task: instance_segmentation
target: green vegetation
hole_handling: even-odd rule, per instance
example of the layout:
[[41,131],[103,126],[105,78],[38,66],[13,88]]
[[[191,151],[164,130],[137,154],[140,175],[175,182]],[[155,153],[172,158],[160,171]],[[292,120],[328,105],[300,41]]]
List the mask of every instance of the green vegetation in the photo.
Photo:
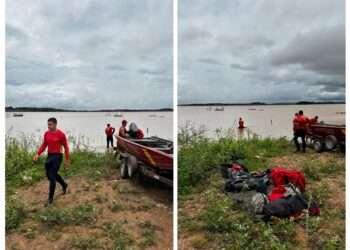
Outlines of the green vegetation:
[[[6,138],[6,236],[9,249],[26,249],[30,248],[41,249],[55,248],[66,249],[114,249],[118,250],[139,249],[145,249],[159,245],[156,241],[156,230],[165,235],[164,228],[158,229],[148,221],[141,223],[144,215],[147,219],[152,219],[155,202],[149,197],[144,195],[145,191],[140,187],[129,181],[118,178],[118,162],[112,153],[98,153],[87,150],[81,145],[76,144],[70,139],[73,144],[71,156],[71,164],[68,169],[61,168],[60,172],[67,181],[69,186],[67,195],[62,196],[59,184],[53,205],[44,208],[47,193],[48,183],[46,179],[44,165],[45,155],[36,164],[32,160],[39,142],[34,138],[24,138],[20,140]],[[168,239],[160,239],[161,244],[167,244]]]
[[291,146],[286,138],[277,139],[259,139],[255,137],[252,139],[246,139],[238,140],[233,137],[221,137],[217,140],[213,141],[204,136],[204,130],[197,131],[192,128],[189,133],[186,129],[179,136],[179,143],[181,147],[179,151],[178,171],[179,179],[179,193],[183,195],[191,192],[193,188],[202,186],[203,187],[207,184],[206,180],[210,177],[212,173],[218,170],[220,164],[229,163],[236,160],[241,160],[252,172],[267,166],[267,159],[271,157],[286,154],[286,151],[290,151]]
[[[343,154],[335,152],[318,154],[309,149],[306,154],[295,154],[293,144],[285,138],[277,139],[261,139],[254,137],[250,139],[237,139],[233,137],[224,137],[220,136],[214,140],[206,138],[203,131],[196,131],[187,130],[178,136],[180,140],[179,161],[179,215],[180,241],[186,242],[184,248],[205,249],[302,249],[345,249],[345,160]],[[307,195],[316,199],[321,206],[321,217],[305,217],[295,221],[286,219],[274,219],[266,223],[253,217],[232,200],[223,192],[224,182],[220,172],[220,164],[229,163],[235,160],[239,160],[247,166],[250,171],[264,170],[279,165],[304,171],[307,182]]]

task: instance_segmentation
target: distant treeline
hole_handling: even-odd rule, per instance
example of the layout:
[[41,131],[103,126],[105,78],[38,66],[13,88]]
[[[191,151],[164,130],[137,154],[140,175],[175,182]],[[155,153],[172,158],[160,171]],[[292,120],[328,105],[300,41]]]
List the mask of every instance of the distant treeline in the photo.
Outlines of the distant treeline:
[[90,110],[86,110],[66,109],[61,109],[45,107],[16,107],[9,106],[5,107],[5,112],[170,112],[174,110],[170,108],[154,109],[108,109]]
[[299,102],[287,102],[269,103],[261,102],[241,103],[196,103],[182,104],[177,105],[179,106],[243,106],[262,105],[306,105],[325,104],[345,104],[345,102],[315,102],[305,101],[301,101]]

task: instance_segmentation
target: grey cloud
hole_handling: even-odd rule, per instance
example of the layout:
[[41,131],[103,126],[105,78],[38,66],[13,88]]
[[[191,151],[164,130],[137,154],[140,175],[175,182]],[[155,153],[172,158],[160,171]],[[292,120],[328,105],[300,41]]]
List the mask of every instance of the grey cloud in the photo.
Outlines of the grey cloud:
[[325,27],[319,29],[297,34],[293,40],[284,48],[272,52],[271,58],[271,62],[273,65],[302,64],[306,69],[316,71],[322,74],[328,75],[326,74],[345,75],[345,27],[343,26]]
[[248,65],[244,65],[239,63],[233,63],[229,66],[232,68],[241,70],[246,71],[252,71],[256,70],[256,67]]
[[[281,1],[277,0],[265,1],[243,0],[232,1],[228,0],[221,1],[208,0],[204,1],[185,1],[179,2],[180,17],[179,24],[179,96],[178,103],[209,102],[249,102],[256,101],[277,102],[311,100],[344,100],[345,72],[345,1],[319,0],[301,1]],[[217,67],[220,63],[223,67]]]
[[211,58],[199,58],[197,61],[201,63],[208,64],[217,65],[221,65],[223,64],[219,61],[215,59]]
[[[78,108],[148,108],[171,107],[173,98],[162,98],[172,96],[172,77],[172,1],[145,0],[115,1],[110,0],[102,1],[93,0],[81,1],[77,0],[60,2],[39,0],[15,0],[7,2],[6,11],[7,34],[6,41],[6,104],[13,106],[44,106]],[[160,98],[153,98],[155,92],[159,92]],[[143,74],[137,74],[140,68],[145,69]],[[162,88],[158,89],[160,85],[159,79],[163,79]]]

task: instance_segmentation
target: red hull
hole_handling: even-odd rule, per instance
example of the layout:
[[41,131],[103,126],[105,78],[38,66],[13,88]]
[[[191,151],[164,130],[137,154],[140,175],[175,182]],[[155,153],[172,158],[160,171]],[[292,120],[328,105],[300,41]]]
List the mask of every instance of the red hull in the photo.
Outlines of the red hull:
[[329,135],[332,135],[336,137],[338,141],[342,142],[345,141],[346,132],[345,126],[334,125],[324,124],[313,124],[309,126],[309,133],[311,136],[320,137],[325,137]]
[[147,165],[157,168],[161,170],[173,170],[173,155],[165,153],[155,148],[145,146],[132,141],[127,138],[123,138],[117,135],[117,147],[119,151],[128,153],[136,157],[140,161]]

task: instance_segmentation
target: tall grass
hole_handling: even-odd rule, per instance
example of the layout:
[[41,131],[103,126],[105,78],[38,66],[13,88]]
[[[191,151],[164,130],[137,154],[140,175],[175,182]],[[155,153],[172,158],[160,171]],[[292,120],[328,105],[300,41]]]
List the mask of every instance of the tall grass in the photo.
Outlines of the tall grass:
[[261,139],[255,136],[248,138],[240,138],[236,137],[231,134],[223,136],[223,132],[216,139],[210,139],[205,136],[205,130],[202,128],[198,130],[192,127],[188,127],[180,129],[179,140],[180,147],[178,155],[179,159],[178,161],[179,189],[180,195],[190,193],[192,189],[201,186],[216,169],[223,163],[230,163],[233,161],[240,160],[250,168],[250,170],[255,170],[259,169],[266,164],[266,158],[284,154],[287,148],[292,147],[286,138],[274,139],[269,138]]
[[[18,228],[26,216],[24,205],[16,197],[15,190],[20,187],[33,185],[35,183],[45,178],[45,170],[44,168],[45,156],[40,157],[39,162],[33,162],[33,157],[40,142],[34,138],[25,137],[19,140],[7,136],[6,141],[6,158],[5,162],[6,188],[6,226],[7,232]],[[110,176],[112,170],[116,172],[117,162],[111,153],[99,153],[87,150],[86,148],[76,143],[73,143],[74,147],[72,148],[71,159],[71,164],[67,170],[61,169],[64,178],[75,176],[84,176],[93,179]]]

